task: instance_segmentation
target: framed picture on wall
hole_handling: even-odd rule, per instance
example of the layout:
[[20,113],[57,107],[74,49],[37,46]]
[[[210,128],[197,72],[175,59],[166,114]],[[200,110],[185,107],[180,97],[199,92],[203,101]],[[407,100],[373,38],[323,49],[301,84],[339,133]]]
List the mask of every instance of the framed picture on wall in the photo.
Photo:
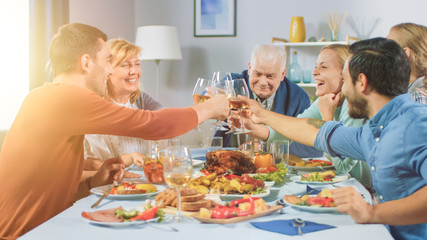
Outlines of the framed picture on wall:
[[236,0],[194,0],[194,37],[229,37],[236,36]]

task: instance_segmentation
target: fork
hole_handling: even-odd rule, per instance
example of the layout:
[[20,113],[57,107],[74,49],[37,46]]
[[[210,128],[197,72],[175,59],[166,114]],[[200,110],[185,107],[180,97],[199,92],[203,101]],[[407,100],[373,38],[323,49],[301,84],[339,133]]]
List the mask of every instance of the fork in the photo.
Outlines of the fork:
[[114,181],[112,185],[109,189],[105,191],[103,195],[91,206],[91,208],[95,208],[100,204],[102,200],[110,194],[112,188],[116,187],[120,185],[117,181]]
[[160,230],[164,230],[169,231],[178,232],[179,230],[171,226],[167,226],[159,225],[154,224],[151,222],[146,221],[147,224],[152,227]]

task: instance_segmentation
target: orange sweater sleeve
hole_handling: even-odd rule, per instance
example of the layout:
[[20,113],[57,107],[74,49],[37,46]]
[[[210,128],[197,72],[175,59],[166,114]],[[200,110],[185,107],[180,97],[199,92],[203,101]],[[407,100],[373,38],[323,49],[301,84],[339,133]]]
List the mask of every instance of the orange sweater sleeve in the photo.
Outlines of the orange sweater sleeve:
[[[101,134],[118,135],[143,138],[148,140],[169,139],[184,134],[197,126],[198,120],[196,112],[191,108],[171,108],[154,111],[131,109],[119,106],[106,100],[95,93],[85,89],[73,87],[55,86],[62,91],[55,91],[55,94],[63,94],[57,97],[65,100],[53,106],[54,109],[49,110],[58,113],[56,119],[68,122],[67,130],[69,135],[92,134]],[[67,101],[68,97],[74,99],[74,101]],[[55,125],[54,121],[51,125]]]
[[15,239],[72,205],[76,193],[83,167],[83,146],[84,134],[101,134],[120,135],[150,139],[166,139],[175,137],[189,131],[197,125],[198,121],[196,112],[192,108],[170,109],[151,111],[132,110],[109,102],[87,89],[59,84],[52,84],[32,91],[25,99],[15,119],[4,140],[0,155],[0,182],[7,184],[0,184],[0,207],[2,216],[0,220],[0,239]]

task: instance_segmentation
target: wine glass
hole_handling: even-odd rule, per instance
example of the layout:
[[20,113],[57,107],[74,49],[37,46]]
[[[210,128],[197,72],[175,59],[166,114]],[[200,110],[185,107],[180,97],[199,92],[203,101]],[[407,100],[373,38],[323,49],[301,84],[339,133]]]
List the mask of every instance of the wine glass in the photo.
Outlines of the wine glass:
[[211,98],[211,91],[212,81],[207,79],[202,78],[198,78],[193,91],[193,100],[195,104],[201,103]]
[[[232,78],[231,73],[227,72],[223,72],[217,71],[213,73],[212,84],[212,95],[214,96],[222,94],[225,95],[229,95],[230,93],[230,85],[229,80],[233,79]],[[228,126],[228,123],[224,121],[217,121],[217,123],[215,127],[215,131],[216,130],[226,131],[230,129],[224,127],[223,125]]]
[[[201,103],[211,98],[211,93],[212,81],[204,78],[198,78],[198,79],[193,90],[193,102],[196,104]],[[200,132],[201,131],[199,125],[198,127],[197,125],[196,130]]]
[[171,186],[176,188],[177,194],[177,198],[178,202],[177,207],[178,210],[176,216],[174,217],[175,221],[180,222],[184,220],[181,209],[181,188],[186,186],[190,182],[192,175],[193,170],[191,153],[189,147],[183,146],[175,148],[168,148],[165,159],[163,163],[163,171],[165,180],[167,184]]
[[232,89],[231,93],[228,98],[231,107],[238,110],[240,117],[241,129],[236,130],[234,133],[237,134],[244,134],[249,133],[252,131],[246,129],[244,125],[243,119],[241,115],[242,111],[246,106],[243,102],[238,100],[237,97],[239,95],[245,96],[245,97],[249,98],[249,93],[247,85],[244,79],[234,79],[230,81],[231,83],[231,89]]

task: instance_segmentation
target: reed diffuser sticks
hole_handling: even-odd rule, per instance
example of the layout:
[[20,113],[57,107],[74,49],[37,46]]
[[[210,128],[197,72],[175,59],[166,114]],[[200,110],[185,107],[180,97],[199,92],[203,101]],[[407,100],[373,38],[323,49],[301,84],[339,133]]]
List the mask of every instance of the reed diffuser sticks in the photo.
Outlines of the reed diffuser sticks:
[[338,32],[341,27],[342,23],[343,23],[347,16],[347,12],[343,13],[330,12],[329,14],[324,13],[324,17],[327,22],[329,27],[331,31],[331,41],[338,41]]

